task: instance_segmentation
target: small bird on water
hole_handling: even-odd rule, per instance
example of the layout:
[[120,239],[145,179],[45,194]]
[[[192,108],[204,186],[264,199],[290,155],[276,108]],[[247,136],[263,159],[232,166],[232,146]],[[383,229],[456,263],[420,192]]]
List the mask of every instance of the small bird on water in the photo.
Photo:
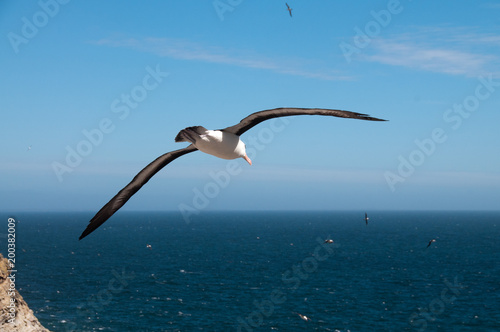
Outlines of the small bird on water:
[[308,317],[299,313],[296,313],[299,317],[305,321],[309,321],[312,320]]

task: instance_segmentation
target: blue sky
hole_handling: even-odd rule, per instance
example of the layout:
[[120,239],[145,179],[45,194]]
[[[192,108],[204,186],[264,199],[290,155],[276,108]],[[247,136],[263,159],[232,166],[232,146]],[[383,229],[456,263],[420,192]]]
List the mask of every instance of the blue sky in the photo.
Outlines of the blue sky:
[[230,163],[199,152],[179,158],[160,172],[124,206],[124,210],[182,210],[194,213],[213,210],[321,209],[325,210],[498,209],[500,186],[500,55],[499,2],[490,1],[288,1],[294,17],[289,17],[284,1],[114,1],[3,1],[0,7],[2,119],[0,179],[0,210],[10,212],[48,210],[97,211],[141,169],[161,154],[186,146],[173,140],[180,129],[196,124],[215,129],[234,124],[252,112],[278,107],[314,107],[344,109],[391,120],[385,123],[318,117],[294,117],[285,122],[262,123],[241,137],[253,150],[253,167],[240,160]]

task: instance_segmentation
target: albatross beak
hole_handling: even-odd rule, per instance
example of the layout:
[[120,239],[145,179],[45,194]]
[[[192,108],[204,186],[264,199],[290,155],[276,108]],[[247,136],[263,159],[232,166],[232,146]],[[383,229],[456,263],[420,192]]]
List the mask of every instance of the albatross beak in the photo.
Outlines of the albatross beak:
[[252,165],[252,162],[249,157],[245,154],[242,158],[246,160],[249,164],[250,165]]

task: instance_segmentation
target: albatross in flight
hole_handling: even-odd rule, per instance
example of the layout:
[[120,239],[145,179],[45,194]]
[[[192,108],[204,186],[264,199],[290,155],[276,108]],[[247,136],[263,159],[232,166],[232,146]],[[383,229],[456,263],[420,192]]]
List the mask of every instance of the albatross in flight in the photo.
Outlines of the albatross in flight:
[[290,8],[290,6],[286,3],[287,10],[289,11],[290,17],[292,17],[292,8]]
[[245,145],[240,139],[240,135],[262,122],[274,118],[301,115],[318,115],[374,121],[387,121],[382,119],[375,118],[364,114],[340,110],[312,108],[277,108],[253,113],[241,120],[238,124],[219,130],[208,130],[201,126],[188,127],[180,131],[175,138],[175,142],[190,142],[189,146],[163,154],[144,168],[134,177],[130,183],[121,190],[105,205],[97,212],[79,238],[81,240],[95,230],[107,220],[118,210],[146,183],[161,169],[174,160],[186,154],[199,150],[223,159],[230,159],[243,158],[251,165],[251,161],[247,155]]

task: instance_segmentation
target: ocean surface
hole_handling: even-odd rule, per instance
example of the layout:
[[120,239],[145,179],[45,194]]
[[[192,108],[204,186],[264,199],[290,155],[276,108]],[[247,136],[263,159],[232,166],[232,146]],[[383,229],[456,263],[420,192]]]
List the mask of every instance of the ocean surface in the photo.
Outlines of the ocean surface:
[[[52,331],[500,331],[500,212],[369,212],[369,223],[365,226],[364,211],[346,212],[203,212],[186,224],[179,212],[119,212],[103,226],[81,241],[77,240],[93,213],[26,213],[16,215],[16,286],[42,324]],[[7,246],[4,235],[0,240],[0,252],[6,256]],[[0,233],[7,234],[7,224]],[[323,243],[330,238],[334,243]]]

